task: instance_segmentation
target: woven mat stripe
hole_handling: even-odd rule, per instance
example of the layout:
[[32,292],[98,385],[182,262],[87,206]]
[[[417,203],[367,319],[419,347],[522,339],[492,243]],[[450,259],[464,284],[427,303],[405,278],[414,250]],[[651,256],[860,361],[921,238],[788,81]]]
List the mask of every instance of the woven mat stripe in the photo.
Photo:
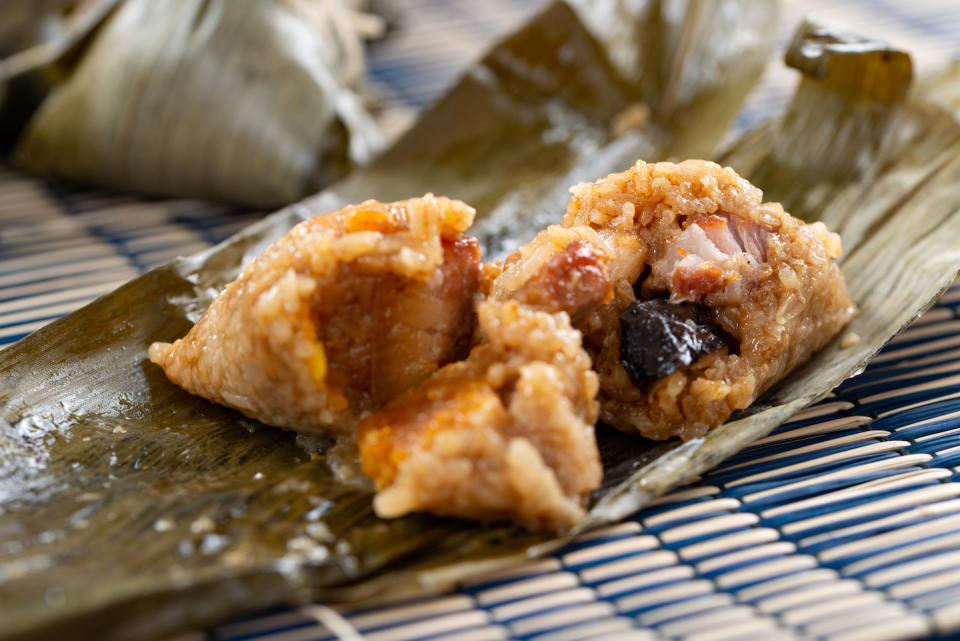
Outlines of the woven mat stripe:
[[[148,268],[167,262],[177,256],[198,252],[227,237],[252,220],[252,216],[209,216],[223,208],[172,201],[164,203],[144,202],[113,196],[105,197],[98,192],[72,191],[55,184],[49,185],[5,171],[1,180],[6,183],[29,184],[32,188],[19,190],[15,203],[8,211],[33,213],[6,217],[0,235],[0,343],[11,342],[110,291]],[[182,225],[180,221],[203,221],[200,225]]]
[[[726,491],[652,508],[609,535],[593,535],[559,556],[562,568],[470,586],[460,596],[472,596],[493,623],[505,624],[515,638],[531,638],[556,625],[558,611],[579,613],[567,627],[607,621],[620,625],[626,614],[637,625],[663,626],[666,636],[697,629],[700,616],[707,628],[716,618],[715,607],[699,608],[733,592],[733,601],[723,598],[725,612],[743,595],[736,626],[743,630],[765,625],[778,632],[842,633],[853,619],[835,616],[831,607],[840,593],[858,600],[873,621],[877,612],[897,612],[897,634],[912,634],[933,624],[936,607],[917,608],[933,618],[917,618],[904,602],[889,600],[899,594],[921,599],[928,586],[949,583],[944,572],[923,573],[932,562],[924,556],[940,557],[960,533],[960,524],[951,518],[960,508],[952,499],[960,493],[955,484],[942,484],[943,474],[914,464],[858,473],[858,467],[868,467],[878,459],[869,455],[835,474],[833,495],[824,492],[822,479],[807,485],[806,504],[799,502],[795,491],[785,506],[753,511]],[[891,431],[874,429],[870,417],[850,412],[857,407],[831,399],[822,405],[838,409],[785,424],[776,433],[787,434],[805,430],[799,439],[814,462],[825,453],[847,452],[847,448],[810,447],[860,432],[868,442],[884,442]],[[867,573],[871,586],[858,581],[864,562],[879,554],[895,560],[907,579]],[[757,473],[747,454],[739,456],[746,462],[722,487]],[[802,581],[802,577],[825,568],[843,569],[854,562],[849,575],[816,573],[815,589]],[[321,626],[302,620],[304,638],[322,638]],[[878,543],[873,548],[861,546],[841,554],[829,553],[863,541],[868,536]],[[938,415],[933,406],[907,410],[916,418]],[[426,619],[432,618],[429,601],[417,611]],[[377,630],[391,630],[380,612]],[[584,610],[584,606],[604,602],[613,606]],[[818,426],[830,424],[835,428],[818,435]],[[446,618],[452,626],[469,619]],[[909,441],[895,440],[892,444],[899,449]],[[389,614],[400,616],[409,609],[401,608]],[[752,608],[759,608],[765,616],[751,615]],[[365,633],[364,624],[362,617],[355,624]],[[762,445],[751,449],[766,455]]]
[[[838,638],[855,630],[887,634],[892,638],[913,638],[937,629],[952,629],[954,600],[933,598],[945,590],[960,597],[960,484],[952,483],[954,469],[938,467],[930,453],[952,448],[957,417],[937,418],[960,410],[960,399],[949,398],[878,418],[851,393],[848,400],[840,394],[776,430],[771,443],[754,445],[693,486],[676,490],[676,496],[607,531],[585,537],[526,575],[521,567],[508,575],[475,580],[447,600],[421,600],[398,606],[343,612],[345,618],[369,639],[435,638],[470,631],[526,639],[575,638],[590,630],[621,632],[639,630],[653,638],[708,638],[722,621],[740,633]],[[321,624],[307,614],[298,611],[221,630],[213,638],[317,639],[332,638]],[[869,392],[885,385],[908,388],[889,402],[910,404],[916,397],[909,389],[925,379],[924,369],[878,367],[885,375],[876,377],[870,366],[864,374]],[[936,342],[938,332],[917,332],[914,340]],[[894,430],[903,424],[910,428],[893,437]]]
[[[394,90],[386,91],[383,118],[399,127],[408,124],[412,113],[432,101],[492,39],[516,25],[543,2],[489,2],[480,13],[468,2],[431,3],[418,0],[399,2],[400,16],[416,15],[418,20],[400,19],[389,38],[373,44],[369,55],[372,81],[392,86],[406,96],[398,96]],[[40,215],[83,218],[84,212],[103,213],[102,209],[125,208],[127,218],[160,217],[164,222],[187,233],[195,230],[203,237],[196,241],[188,240],[151,251],[126,246],[118,232],[108,226],[88,229],[83,236],[95,244],[98,239],[112,242],[116,256],[126,257],[140,272],[182,253],[189,253],[215,243],[256,217],[209,206],[198,216],[183,216],[176,202],[155,201],[144,207],[152,211],[138,211],[138,205],[128,197],[101,190],[78,190],[60,185],[49,187],[11,173],[0,177],[4,198],[0,199],[0,229],[35,223]],[[785,3],[779,37],[785,43],[793,24],[811,10],[835,16],[915,51],[920,70],[941,62],[957,43],[943,36],[951,33],[945,4],[927,0],[910,9],[924,19],[916,22],[894,11],[877,11],[856,0],[837,3],[820,0],[808,0],[802,3]],[[795,81],[795,74],[779,64],[773,64],[737,122],[744,127],[782,107]],[[54,201],[43,207],[24,202],[34,196]],[[58,316],[40,314],[24,323],[24,327],[38,325],[38,321]],[[0,267],[0,272],[13,287],[24,283],[9,281],[12,274]],[[209,219],[234,220],[220,227],[212,226]],[[0,345],[19,336],[8,332],[0,338]],[[0,246],[0,261],[7,257],[6,247]],[[160,232],[144,225],[144,233]],[[36,277],[49,278],[49,270]]]

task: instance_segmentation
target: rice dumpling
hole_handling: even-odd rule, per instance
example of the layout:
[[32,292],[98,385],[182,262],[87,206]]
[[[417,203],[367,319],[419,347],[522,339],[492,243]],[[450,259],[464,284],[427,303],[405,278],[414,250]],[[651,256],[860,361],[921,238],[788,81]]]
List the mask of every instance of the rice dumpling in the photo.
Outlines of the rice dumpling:
[[724,422],[734,410],[746,408],[764,391],[833,338],[856,311],[834,258],[841,254],[840,238],[821,223],[807,224],[785,212],[778,203],[763,203],[761,191],[729,169],[703,160],[689,160],[678,164],[637,162],[630,170],[574,187],[564,225],[588,225],[599,233],[632,235],[639,248],[630,249],[633,268],[627,278],[613,281],[615,298],[579,325],[600,378],[601,418],[619,428],[654,439],[693,438]]
[[494,293],[477,307],[481,342],[466,360],[443,367],[419,387],[410,390],[361,423],[356,434],[364,469],[380,489],[373,503],[378,516],[390,518],[417,511],[485,520],[514,520],[533,530],[566,529],[583,520],[588,494],[599,486],[602,473],[593,426],[597,416],[597,378],[569,317],[588,314],[610,296],[610,286],[604,263],[607,257],[601,246],[589,242],[592,231],[550,227],[507,261],[508,268],[494,282]]
[[587,497],[600,483],[601,470],[593,428],[598,416],[621,429],[655,439],[694,438],[725,421],[834,337],[855,311],[835,259],[840,254],[840,239],[821,223],[806,224],[788,214],[732,170],[700,159],[677,164],[637,162],[630,170],[575,187],[562,225],[549,226],[503,261],[481,265],[478,241],[465,235],[475,212],[462,202],[430,196],[386,205],[373,200],[304,221],[252,263],[217,299],[183,340],[151,345],[150,355],[179,386],[276,426],[355,437],[364,472],[376,483],[375,513],[385,518],[420,511],[485,520],[515,520],[531,529],[568,529],[584,517]]
[[[353,87],[363,55],[358,33],[323,26],[308,3],[279,0],[126,0],[102,25],[71,75],[46,98],[27,125],[15,149],[14,161],[29,171],[150,194],[204,198],[253,207],[273,207],[288,204],[341,177],[352,164],[367,161],[381,144],[381,136]],[[349,10],[341,0],[323,3],[331,17]]]
[[473,331],[473,299],[479,283],[480,249],[475,239],[461,234],[473,221],[474,210],[461,202],[431,195],[390,204],[371,201],[314,217],[299,224],[257,258],[216,299],[186,336],[171,343],[153,343],[149,358],[161,366],[172,381],[188,391],[236,409],[267,424],[301,430],[350,435],[359,420],[446,363],[466,357]]

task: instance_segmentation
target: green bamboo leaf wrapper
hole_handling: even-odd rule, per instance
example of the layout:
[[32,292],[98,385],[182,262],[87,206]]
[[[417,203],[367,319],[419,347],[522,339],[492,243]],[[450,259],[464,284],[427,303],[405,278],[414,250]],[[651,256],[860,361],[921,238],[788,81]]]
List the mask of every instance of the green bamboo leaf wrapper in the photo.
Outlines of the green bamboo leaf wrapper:
[[3,5],[3,20],[0,24],[0,153],[8,153],[31,116],[64,73],[90,36],[114,9],[119,0],[90,0],[78,3],[67,0],[10,0]]
[[[160,4],[151,0],[125,0],[103,26],[70,78],[47,98],[29,122],[15,149],[14,162],[29,171],[149,194],[198,197],[255,207],[277,207],[290,203],[343,176],[353,163],[365,162],[383,145],[379,132],[354,89],[357,64],[363,65],[359,37],[351,32],[342,47],[337,45],[332,28],[319,29],[296,9],[301,4],[280,0],[169,0]],[[338,1],[323,2],[335,11]],[[349,54],[356,50],[359,63]]]
[[[676,11],[683,3],[660,0],[643,3],[640,13],[626,10],[634,3],[618,1],[621,22],[634,26],[625,33],[606,33],[577,19],[590,3],[571,3],[579,14],[562,2],[553,4],[527,26],[487,53],[418,123],[371,165],[358,169],[310,203],[314,211],[330,210],[369,198],[390,201],[430,192],[460,199],[478,208],[478,219],[470,231],[484,246],[486,259],[504,255],[533,237],[538,229],[558,221],[568,201],[570,185],[629,167],[637,158],[660,159],[711,155],[764,66],[773,43],[769,24],[776,19],[777,3],[711,3],[710,8],[684,15]],[[632,77],[610,62],[607,54],[631,48],[634,37],[649,38],[662,30],[672,34],[672,40],[662,36],[648,44],[632,68]],[[722,40],[701,25],[724,7],[743,21]],[[710,74],[696,74],[691,69],[710,57]],[[659,105],[662,94],[675,95],[668,112]],[[630,112],[649,112],[629,127]],[[696,139],[690,140],[690,121],[699,122]],[[672,76],[653,71],[666,66],[677,70]],[[690,42],[683,41],[684,33],[701,33]],[[672,19],[662,16],[672,6]]]
[[[571,536],[533,535],[511,526],[487,526],[420,515],[384,522],[371,513],[369,492],[334,481],[324,455],[310,456],[291,433],[263,426],[181,391],[145,358],[149,342],[179,338],[241,265],[305,216],[370,196],[387,200],[431,190],[477,203],[488,248],[504,250],[552,212],[551,222],[560,218],[561,186],[625,167],[638,157],[667,157],[680,141],[651,100],[651,125],[611,140],[608,119],[644,98],[606,59],[601,48],[566,5],[557,4],[499,45],[378,162],[307,202],[288,208],[208,252],[161,267],[0,353],[0,607],[7,615],[0,639],[92,637],[103,639],[150,638],[266,607],[312,599],[357,599],[446,586],[466,573],[555,549]],[[811,218],[830,214],[842,222],[848,249],[842,268],[861,312],[849,327],[861,340],[845,350],[835,341],[748,411],[699,440],[655,444],[603,428],[598,433],[606,477],[584,528],[618,520],[757,439],[854,372],[900,328],[918,315],[957,274],[960,249],[953,246],[960,228],[960,153],[950,148],[960,126],[955,120],[958,74],[946,72],[872,112],[875,136],[851,136],[850,174],[838,184],[811,172],[791,182],[781,172],[761,173],[776,151],[791,147],[810,160],[819,157],[788,125],[775,123],[742,140],[721,159],[761,183],[770,199],[794,196]],[[830,131],[861,127],[857,110],[845,109],[862,95],[834,95],[838,108],[810,125]],[[802,82],[791,109],[800,109],[810,90],[829,93],[832,80],[829,64],[814,86]],[[729,112],[729,106],[694,100],[676,109],[699,109],[703,119]],[[862,57],[852,56],[844,65],[872,64],[876,44],[861,41]],[[568,65],[556,65],[560,42],[573,44]],[[758,70],[763,61],[749,58],[738,63]],[[713,149],[717,138],[698,143]]]

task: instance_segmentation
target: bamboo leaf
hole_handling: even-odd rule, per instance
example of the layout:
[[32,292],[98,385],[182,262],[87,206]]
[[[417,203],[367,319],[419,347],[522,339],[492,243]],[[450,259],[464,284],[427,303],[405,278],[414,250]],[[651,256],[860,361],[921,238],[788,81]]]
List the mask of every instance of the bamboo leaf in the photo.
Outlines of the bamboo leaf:
[[[383,522],[371,513],[369,492],[335,481],[323,455],[311,457],[292,434],[260,425],[181,391],[145,360],[148,343],[178,337],[241,265],[305,216],[363,198],[395,199],[431,190],[477,203],[488,248],[504,251],[546,220],[558,220],[569,183],[689,148],[681,130],[689,118],[723,118],[731,104],[691,98],[704,93],[658,93],[627,80],[568,6],[557,3],[494,49],[379,161],[318,196],[280,212],[211,251],[161,267],[0,353],[0,603],[9,616],[0,639],[88,636],[105,639],[147,638],[254,610],[310,598],[353,599],[448,585],[466,572],[553,550],[568,539],[421,515]],[[849,377],[898,330],[917,316],[956,275],[960,260],[960,152],[956,151],[959,74],[954,67],[907,90],[910,63],[902,52],[809,25],[802,27],[789,57],[805,74],[786,117],[749,135],[720,158],[811,217],[839,226],[848,247],[843,269],[861,313],[849,327],[861,340],[845,350],[837,340],[738,418],[692,442],[656,444],[601,428],[600,445],[606,475],[585,528],[624,518],[672,487],[722,461]],[[650,109],[650,125],[615,138],[610,133],[610,120],[640,101]],[[733,74],[753,75],[762,61],[750,56],[730,67]],[[847,80],[871,73],[887,89],[853,88]],[[720,128],[695,143],[712,150]]]

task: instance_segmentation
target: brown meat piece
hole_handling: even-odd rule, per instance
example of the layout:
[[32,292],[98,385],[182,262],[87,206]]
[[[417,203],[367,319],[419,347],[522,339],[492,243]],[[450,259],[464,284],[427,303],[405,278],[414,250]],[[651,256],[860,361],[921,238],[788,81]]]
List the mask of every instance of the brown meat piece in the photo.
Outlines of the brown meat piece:
[[478,289],[480,253],[476,240],[462,234],[472,222],[474,210],[459,201],[430,196],[389,204],[370,201],[303,221],[246,267],[238,279],[229,285],[182,340],[151,345],[150,359],[161,366],[172,381],[188,391],[233,408],[268,424],[300,430],[350,434],[359,420],[405,390],[421,382],[443,364],[466,357],[474,327],[473,298]]
[[537,275],[524,284],[514,295],[514,299],[523,304],[553,313],[565,311],[570,315],[572,323],[576,323],[610,297],[610,288],[608,275],[603,265],[599,248],[580,240],[572,242],[562,251],[548,261]]
[[575,324],[612,297],[609,272],[607,266],[610,261],[610,251],[600,236],[587,227],[564,228],[556,225],[543,230],[531,241],[512,254],[496,270],[490,270],[496,278],[488,288],[490,297],[500,300],[514,300],[530,307],[551,313],[567,312]]

